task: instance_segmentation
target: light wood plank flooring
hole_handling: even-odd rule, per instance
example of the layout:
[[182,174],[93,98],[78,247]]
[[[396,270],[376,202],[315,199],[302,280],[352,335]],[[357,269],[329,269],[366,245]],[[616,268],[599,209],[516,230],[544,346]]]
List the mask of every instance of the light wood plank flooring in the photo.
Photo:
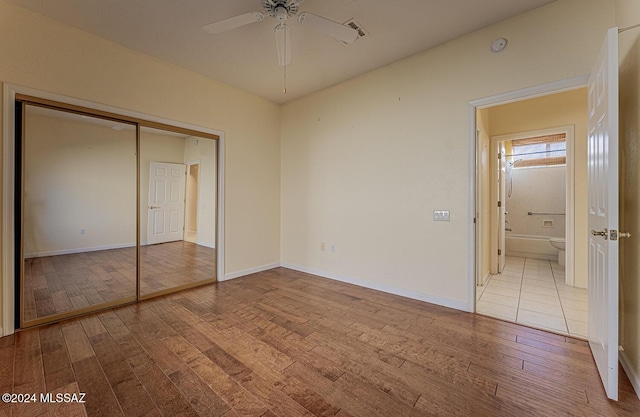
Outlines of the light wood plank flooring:
[[[25,259],[24,278],[25,289],[23,297],[25,322],[27,321],[135,296],[136,292],[136,254],[135,247],[28,259]],[[215,276],[216,266],[216,250],[187,242],[179,241],[141,247],[141,293],[144,295],[174,287],[209,279]]]
[[278,268],[238,279],[217,283],[76,319],[32,329],[0,339],[0,391],[22,393],[86,393],[86,404],[0,404],[0,416],[55,415],[124,416],[246,416],[283,417],[306,416],[367,417],[384,416],[640,416],[640,403],[622,372],[620,402],[607,401],[586,342],[484,317]]
[[145,295],[163,290],[214,278],[216,273],[216,253],[215,249],[184,241],[180,241],[141,247],[140,259],[141,265],[141,294]]

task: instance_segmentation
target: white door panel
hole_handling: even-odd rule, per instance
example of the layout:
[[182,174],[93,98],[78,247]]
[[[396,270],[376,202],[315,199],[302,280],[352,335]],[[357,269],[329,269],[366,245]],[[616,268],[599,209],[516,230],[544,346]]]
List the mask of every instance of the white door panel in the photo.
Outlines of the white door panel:
[[150,167],[149,208],[148,243],[151,244],[182,240],[184,236],[184,207],[186,172],[186,165],[169,163],[151,162]]
[[588,144],[588,191],[589,209],[588,217],[589,231],[588,289],[589,297],[589,343],[599,372],[608,397],[617,401],[618,395],[618,242],[617,238],[618,224],[618,37],[617,27],[609,30],[588,83],[589,115]]

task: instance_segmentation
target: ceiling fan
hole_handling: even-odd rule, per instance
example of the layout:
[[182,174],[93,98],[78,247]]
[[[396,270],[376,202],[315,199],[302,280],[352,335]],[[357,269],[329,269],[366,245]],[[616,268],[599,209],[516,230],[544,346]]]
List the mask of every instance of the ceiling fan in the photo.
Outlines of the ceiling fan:
[[[218,34],[263,20],[267,16],[275,19],[278,23],[275,28],[275,38],[279,65],[285,66],[291,63],[291,57],[287,21],[298,14],[299,6],[304,0],[261,0],[264,12],[250,12],[205,25],[201,28],[208,34]],[[353,43],[359,36],[358,31],[352,28],[326,18],[307,12],[301,12],[296,19],[302,25],[329,35],[347,44]]]

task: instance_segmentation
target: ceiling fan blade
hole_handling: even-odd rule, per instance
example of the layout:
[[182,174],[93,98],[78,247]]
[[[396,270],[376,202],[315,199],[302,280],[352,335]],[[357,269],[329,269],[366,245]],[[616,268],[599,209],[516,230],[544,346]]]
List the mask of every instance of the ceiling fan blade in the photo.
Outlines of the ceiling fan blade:
[[253,23],[258,22],[263,20],[265,16],[261,13],[257,12],[250,12],[244,14],[233,17],[209,24],[202,27],[203,31],[210,34],[217,34],[225,32],[243,26]]
[[358,38],[359,34],[355,29],[317,15],[308,12],[304,12],[299,15],[298,21],[301,25],[309,27],[329,35],[345,43],[350,44],[354,42]]
[[291,50],[289,36],[289,30],[288,26],[280,24],[275,27],[275,35],[278,60],[279,65],[282,66],[289,65],[291,62]]

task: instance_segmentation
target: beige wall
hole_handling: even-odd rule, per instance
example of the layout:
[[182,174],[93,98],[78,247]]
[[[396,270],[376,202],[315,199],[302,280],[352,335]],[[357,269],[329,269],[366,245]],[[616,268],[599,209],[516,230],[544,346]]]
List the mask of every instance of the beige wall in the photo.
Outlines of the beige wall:
[[[640,165],[638,146],[640,127],[640,28],[636,28],[619,34],[620,70],[620,185],[620,230],[632,233],[632,238],[620,240],[620,344],[624,349],[621,356],[625,368],[636,389],[636,393],[640,396],[640,266],[638,254],[640,250],[640,183],[639,179]],[[638,24],[640,20],[640,3],[636,0],[616,0],[617,23],[621,28]]]
[[[26,257],[42,256],[135,245],[135,198],[136,190],[135,129],[131,127],[117,132],[107,124],[97,125],[78,118],[71,120],[66,117],[52,117],[28,111],[26,120],[25,199],[25,230],[24,241]],[[140,244],[148,244],[149,169],[151,161],[182,164],[194,160],[200,161],[200,198],[198,243],[215,248],[216,206],[216,145],[215,140],[171,135],[159,130],[142,128],[140,144]]]
[[[474,301],[469,287],[470,207],[470,164],[467,107],[470,101],[532,86],[587,74],[590,70],[607,29],[615,24],[614,6],[610,0],[561,0],[556,2],[285,105],[282,116],[282,260],[284,264],[345,280],[361,282],[453,306],[470,308]],[[490,54],[489,45],[495,38],[503,36],[509,38],[509,46],[502,54]],[[433,222],[432,212],[439,209],[451,210],[451,222]],[[334,243],[335,253],[320,250],[320,242]]]
[[587,209],[587,114],[587,94],[585,88],[575,90],[517,102],[490,108],[491,136],[497,136],[544,129],[570,125],[574,125],[574,143],[575,211],[574,230],[575,248],[574,252],[575,266],[575,286],[587,288],[587,246],[588,242]]
[[228,275],[280,262],[280,107],[263,99],[80,31],[17,7],[0,1],[0,82],[20,85],[200,126],[224,132],[226,142],[225,165],[225,266]]
[[91,124],[80,118],[69,119],[40,114],[42,110],[27,105],[25,129],[25,165],[24,244],[25,258],[130,246],[134,246],[136,239],[136,138],[134,129],[116,131],[107,126]]

